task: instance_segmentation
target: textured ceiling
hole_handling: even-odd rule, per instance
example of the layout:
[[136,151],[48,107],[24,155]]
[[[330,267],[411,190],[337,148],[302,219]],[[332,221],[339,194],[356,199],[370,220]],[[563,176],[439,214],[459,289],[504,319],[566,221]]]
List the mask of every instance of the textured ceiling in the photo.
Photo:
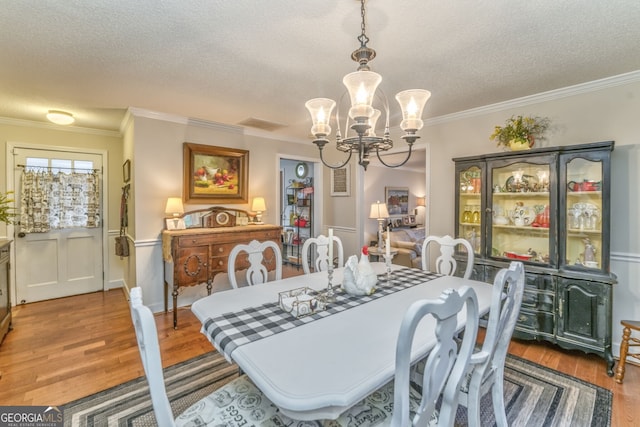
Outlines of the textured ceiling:
[[[350,57],[360,31],[359,2],[352,0],[232,0],[135,0],[88,1],[84,0],[24,0],[3,2],[0,14],[0,116],[42,122],[47,109],[70,110],[77,118],[76,126],[117,131],[128,106],[227,124],[270,122],[277,125],[272,132],[303,141],[308,139],[310,124],[303,102],[314,97],[338,98],[343,93],[342,76],[356,68]],[[384,77],[380,88],[389,96],[408,88],[425,88],[433,92],[424,116],[431,118],[616,75],[640,70],[640,2],[636,0],[496,0],[490,1],[370,0],[367,4],[367,33],[378,56],[370,65]]]

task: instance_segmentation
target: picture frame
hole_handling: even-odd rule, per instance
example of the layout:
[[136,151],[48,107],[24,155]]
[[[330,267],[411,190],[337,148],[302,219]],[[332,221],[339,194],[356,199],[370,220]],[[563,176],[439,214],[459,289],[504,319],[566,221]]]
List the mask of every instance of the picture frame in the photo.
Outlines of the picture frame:
[[402,217],[403,225],[406,226],[410,225],[410,217],[407,215],[406,215]]
[[183,147],[184,176],[183,183],[184,188],[183,198],[186,203],[213,204],[217,203],[224,204],[235,204],[248,203],[248,193],[249,151],[237,149],[184,142]]
[[409,215],[409,221],[410,225],[415,225],[416,223],[416,216],[414,215]]
[[131,167],[131,163],[129,159],[127,159],[123,164],[122,169],[123,167],[123,181],[126,185],[130,180]]
[[350,171],[348,167],[344,167],[346,168],[331,169],[331,190],[330,195],[336,197],[345,197],[350,196]]
[[388,213],[391,215],[404,215],[408,214],[409,196],[409,191],[408,187],[385,187],[385,201],[387,205]]

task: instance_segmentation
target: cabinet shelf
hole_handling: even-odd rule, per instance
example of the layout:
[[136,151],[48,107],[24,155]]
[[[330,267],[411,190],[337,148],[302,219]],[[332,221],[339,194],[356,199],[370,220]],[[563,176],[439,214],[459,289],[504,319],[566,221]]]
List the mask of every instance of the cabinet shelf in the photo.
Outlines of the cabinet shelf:
[[525,197],[540,197],[549,198],[550,192],[494,192],[492,196],[497,197],[518,198]]
[[501,229],[514,231],[519,232],[527,232],[536,233],[549,234],[549,227],[540,227],[524,226],[506,225],[502,225],[492,224],[492,229]]

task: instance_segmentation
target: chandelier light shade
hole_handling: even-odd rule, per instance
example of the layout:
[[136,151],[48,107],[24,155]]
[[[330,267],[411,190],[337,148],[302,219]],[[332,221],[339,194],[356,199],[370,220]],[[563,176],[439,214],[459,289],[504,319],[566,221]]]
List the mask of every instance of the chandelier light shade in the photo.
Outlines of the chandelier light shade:
[[48,120],[52,122],[59,125],[69,125],[74,123],[75,119],[72,114],[64,111],[56,110],[49,110],[46,116]]
[[[358,153],[358,162],[366,170],[370,160],[370,154],[375,153],[381,163],[388,167],[398,167],[404,165],[410,158],[413,144],[420,137],[415,133],[423,127],[422,113],[431,93],[423,89],[412,89],[399,92],[396,97],[401,109],[403,119],[399,126],[404,132],[403,137],[409,148],[406,158],[401,163],[395,164],[384,163],[379,153],[393,148],[393,142],[390,138],[389,125],[390,110],[388,101],[382,92],[377,90],[382,81],[382,76],[370,70],[369,63],[376,55],[375,50],[367,46],[369,39],[366,34],[365,17],[365,0],[361,0],[361,34],[357,38],[360,42],[360,47],[351,54],[351,58],[359,64],[357,71],[344,75],[343,82],[349,95],[351,105],[344,119],[344,131],[341,131],[340,112],[340,105],[331,99],[317,98],[308,101],[305,105],[311,116],[313,124],[311,129],[314,139],[313,143],[317,145],[321,160],[325,166],[334,169],[342,168],[349,162],[353,153]],[[337,128],[335,138],[337,149],[349,154],[344,163],[331,165],[323,159],[323,148],[329,143],[331,114],[337,104],[335,120]],[[383,136],[377,136],[375,130],[377,121],[384,111],[386,117],[385,128]],[[375,107],[374,102],[382,103],[381,110]]]

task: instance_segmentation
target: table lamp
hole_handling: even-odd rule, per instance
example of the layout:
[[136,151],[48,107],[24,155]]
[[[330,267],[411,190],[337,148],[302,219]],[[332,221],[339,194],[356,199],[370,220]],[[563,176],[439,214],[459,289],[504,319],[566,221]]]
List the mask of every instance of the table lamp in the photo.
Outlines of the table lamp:
[[266,209],[265,199],[262,197],[255,197],[252,202],[252,211],[256,212],[255,220],[254,224],[264,224],[262,221],[262,214]]
[[178,228],[179,218],[184,212],[183,204],[181,198],[177,197],[169,197],[167,201],[165,209],[165,215],[173,217],[174,228]]
[[384,246],[384,242],[382,238],[383,229],[384,223],[389,216],[388,210],[386,204],[379,201],[372,203],[369,218],[372,219],[376,219],[378,222],[378,247],[380,251]]

